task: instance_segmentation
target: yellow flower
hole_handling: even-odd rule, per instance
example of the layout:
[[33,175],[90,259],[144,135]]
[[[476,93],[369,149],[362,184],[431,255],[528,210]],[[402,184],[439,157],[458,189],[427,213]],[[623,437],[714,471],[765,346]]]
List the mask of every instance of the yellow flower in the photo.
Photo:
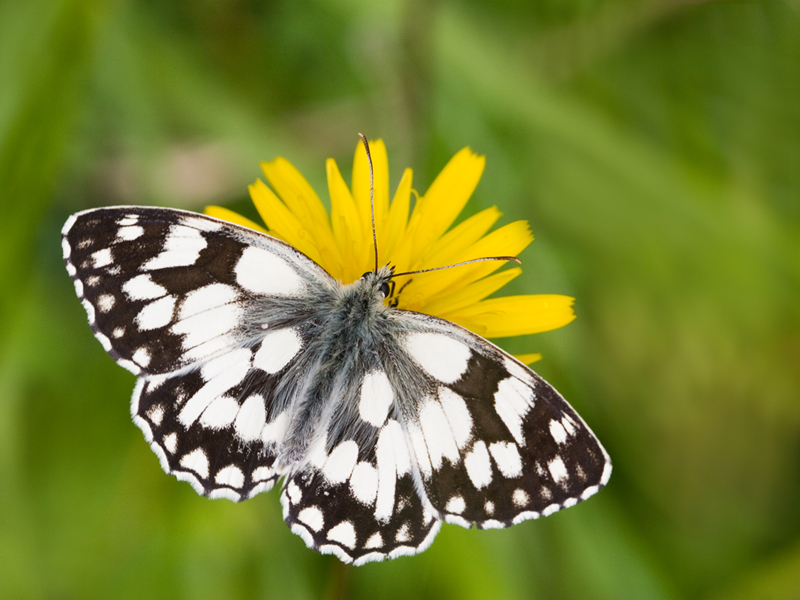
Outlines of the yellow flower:
[[[391,202],[389,196],[389,170],[385,144],[379,140],[370,142],[374,171],[375,224],[380,265],[391,264],[400,272],[444,266],[477,258],[518,255],[533,239],[526,221],[517,221],[487,233],[502,214],[496,207],[488,208],[450,229],[477,185],[486,160],[465,147],[451,159],[423,196],[418,197],[411,211],[412,169],[406,169]],[[249,187],[250,195],[267,229],[227,209],[215,206],[206,208],[207,214],[267,233],[286,242],[306,254],[344,284],[351,283],[375,267],[370,212],[370,181],[368,161],[362,144],[357,145],[350,190],[333,159],[326,162],[331,215],[307,181],[286,159],[279,158],[261,165],[272,190],[259,179]],[[482,336],[496,338],[544,332],[564,326],[574,319],[573,298],[560,295],[524,295],[485,299],[521,273],[519,266],[496,272],[505,263],[493,261],[395,278],[398,308],[422,312],[452,321]],[[541,358],[537,353],[517,357],[528,364]]]

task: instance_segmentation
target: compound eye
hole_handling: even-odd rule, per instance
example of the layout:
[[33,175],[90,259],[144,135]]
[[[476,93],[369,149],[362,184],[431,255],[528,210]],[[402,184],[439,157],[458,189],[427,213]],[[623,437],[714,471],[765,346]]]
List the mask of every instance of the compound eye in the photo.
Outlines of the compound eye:
[[390,294],[390,287],[388,282],[384,281],[381,285],[380,290],[384,298],[388,297]]

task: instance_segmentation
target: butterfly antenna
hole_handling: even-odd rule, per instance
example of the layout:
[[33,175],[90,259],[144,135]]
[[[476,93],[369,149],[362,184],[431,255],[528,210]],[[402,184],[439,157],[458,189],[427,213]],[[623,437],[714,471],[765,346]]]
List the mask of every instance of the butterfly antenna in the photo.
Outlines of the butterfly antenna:
[[373,166],[368,141],[364,134],[358,133],[364,145],[369,166],[370,180],[370,205],[371,219],[373,242],[374,248],[375,262],[374,273],[377,273],[378,267],[378,253],[376,232],[374,204],[374,177]]
[[511,261],[522,264],[518,258],[511,256],[500,256],[498,257],[487,257],[474,259],[450,265],[425,269],[413,271],[397,273],[392,274],[390,278],[406,275],[410,275],[447,269],[484,261]]

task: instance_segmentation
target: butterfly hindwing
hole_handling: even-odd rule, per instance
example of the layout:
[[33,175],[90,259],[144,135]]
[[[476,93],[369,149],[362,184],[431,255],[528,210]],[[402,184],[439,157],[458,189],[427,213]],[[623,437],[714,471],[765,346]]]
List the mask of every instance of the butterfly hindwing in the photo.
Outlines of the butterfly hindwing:
[[339,443],[320,465],[309,464],[286,481],[281,499],[284,507],[284,517],[291,529],[305,540],[307,545],[325,553],[333,553],[346,562],[362,563],[407,554],[413,554],[425,549],[433,540],[442,523],[424,496],[419,494],[415,483],[416,477],[402,428],[397,420],[390,419],[379,430],[377,442],[365,456],[360,456],[356,442],[350,439]]

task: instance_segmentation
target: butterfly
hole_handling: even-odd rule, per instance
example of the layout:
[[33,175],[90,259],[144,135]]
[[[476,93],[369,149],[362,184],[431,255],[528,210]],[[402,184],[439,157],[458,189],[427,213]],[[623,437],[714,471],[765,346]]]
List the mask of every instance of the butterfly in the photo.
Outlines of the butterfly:
[[122,206],[89,210],[70,216],[62,230],[63,258],[96,338],[117,363],[137,376],[130,412],[167,472],[189,483],[202,495],[239,501],[268,490],[283,477],[281,497],[285,522],[312,548],[355,564],[418,553],[430,546],[443,521],[481,529],[500,528],[549,514],[590,497],[606,484],[612,471],[609,457],[590,429],[556,390],[526,366],[490,342],[447,320],[398,308],[391,300],[393,268],[377,267],[352,284],[343,285],[294,247],[265,234],[200,214],[166,208]]

